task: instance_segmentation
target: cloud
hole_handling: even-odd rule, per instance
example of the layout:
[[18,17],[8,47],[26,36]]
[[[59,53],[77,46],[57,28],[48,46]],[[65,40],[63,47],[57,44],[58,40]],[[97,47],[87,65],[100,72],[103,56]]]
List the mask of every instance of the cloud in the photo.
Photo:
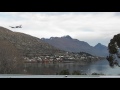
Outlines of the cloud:
[[[109,41],[114,35],[119,33],[120,31],[120,16],[119,18],[120,13],[112,12],[0,12],[0,25],[3,26],[4,26],[14,31],[22,32],[25,33],[41,38],[43,37],[48,38],[54,36],[60,36],[69,35],[82,41],[86,41],[87,42],[91,45],[93,46],[99,42],[105,45],[106,45],[110,42]],[[22,24],[24,28],[20,29],[12,29],[8,27],[10,26],[14,26],[19,25]]]

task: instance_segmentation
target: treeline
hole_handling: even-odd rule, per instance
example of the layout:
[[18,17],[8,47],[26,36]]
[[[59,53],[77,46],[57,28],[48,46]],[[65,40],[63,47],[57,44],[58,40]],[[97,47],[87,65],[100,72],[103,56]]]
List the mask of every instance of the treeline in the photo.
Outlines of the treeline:
[[[66,70],[63,70],[59,72],[56,73],[56,75],[88,75],[88,74],[80,72],[81,71],[75,70],[71,73],[70,72],[68,69],[64,69]],[[95,73],[95,72],[90,75],[105,75],[102,73]]]
[[90,54],[85,52],[71,52],[74,54],[84,55],[89,56],[94,56]]

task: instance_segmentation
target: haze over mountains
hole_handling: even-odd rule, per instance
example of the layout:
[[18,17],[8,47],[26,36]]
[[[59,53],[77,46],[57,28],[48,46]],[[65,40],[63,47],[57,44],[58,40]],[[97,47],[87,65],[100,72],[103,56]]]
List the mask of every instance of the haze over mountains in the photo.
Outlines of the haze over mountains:
[[87,42],[83,41],[79,41],[78,39],[74,39],[72,38],[68,35],[61,37],[52,37],[48,39],[42,38],[42,40],[57,48],[59,48],[59,49],[71,52],[85,52],[89,53],[93,55],[102,56],[106,56],[108,54],[107,47],[99,43],[95,46],[94,47],[89,45]]

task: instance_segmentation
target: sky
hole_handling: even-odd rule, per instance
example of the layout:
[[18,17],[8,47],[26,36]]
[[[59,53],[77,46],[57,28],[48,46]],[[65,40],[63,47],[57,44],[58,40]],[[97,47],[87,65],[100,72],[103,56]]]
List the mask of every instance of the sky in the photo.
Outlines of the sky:
[[[115,34],[116,34],[120,33],[120,12],[0,12],[0,26],[2,26],[16,32],[20,32],[24,33],[40,38],[60,37],[67,35],[69,35],[73,38],[78,39],[78,40],[87,42],[89,45],[94,46],[98,43],[108,46],[108,44]],[[18,25],[22,25],[23,28],[11,28],[8,26],[16,26]]]

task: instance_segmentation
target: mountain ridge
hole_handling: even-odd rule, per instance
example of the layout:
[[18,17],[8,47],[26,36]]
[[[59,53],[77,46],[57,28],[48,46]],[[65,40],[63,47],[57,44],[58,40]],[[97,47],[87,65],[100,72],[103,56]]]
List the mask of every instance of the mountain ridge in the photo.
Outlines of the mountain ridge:
[[[64,50],[60,50],[59,48],[56,48],[48,43],[43,41],[43,39],[40,39],[36,37],[26,34],[19,32],[15,32],[3,27],[0,27],[0,72],[1,74],[20,73],[29,73],[29,70],[26,70],[26,66],[25,68],[24,63],[40,63],[60,62],[80,62],[78,63],[87,62],[92,62],[98,60],[104,59],[104,57],[100,57],[94,56],[88,53],[82,52],[78,53],[68,52]],[[73,40],[71,37],[67,36],[66,40],[70,40],[69,41]],[[74,40],[74,43],[75,42],[79,42],[78,40]],[[67,43],[62,41],[61,41],[60,43]],[[55,38],[56,40],[60,38]],[[67,46],[64,48],[68,48]],[[53,37],[51,40],[54,39]],[[69,42],[68,46],[70,44]],[[73,47],[75,46],[73,45],[72,45]],[[63,39],[66,37],[62,38]],[[61,45],[62,46],[65,44]]]
[[11,43],[14,45],[15,45],[15,46],[20,52],[24,54],[23,56],[31,56],[32,52],[35,56],[34,52],[35,53],[37,53],[36,55],[37,56],[37,54],[42,54],[41,53],[47,54],[51,53],[64,52],[62,51],[61,51],[58,49],[52,46],[38,38],[30,35],[19,32],[14,32],[6,28],[2,27],[0,27],[0,39],[9,41]]
[[47,37],[47,39],[43,38],[41,39],[44,41],[55,47],[60,49],[63,50],[71,52],[85,52],[89,53],[93,55],[102,56],[106,56],[107,54],[107,50],[106,50],[107,47],[106,46],[99,43],[98,42],[99,47],[100,45],[105,47],[102,49],[106,49],[104,50],[100,51],[102,50],[98,49],[98,46],[94,45],[96,46],[90,46],[87,42],[78,40],[79,39],[74,39],[68,35],[64,35],[66,36],[58,37],[52,37],[48,39]]

